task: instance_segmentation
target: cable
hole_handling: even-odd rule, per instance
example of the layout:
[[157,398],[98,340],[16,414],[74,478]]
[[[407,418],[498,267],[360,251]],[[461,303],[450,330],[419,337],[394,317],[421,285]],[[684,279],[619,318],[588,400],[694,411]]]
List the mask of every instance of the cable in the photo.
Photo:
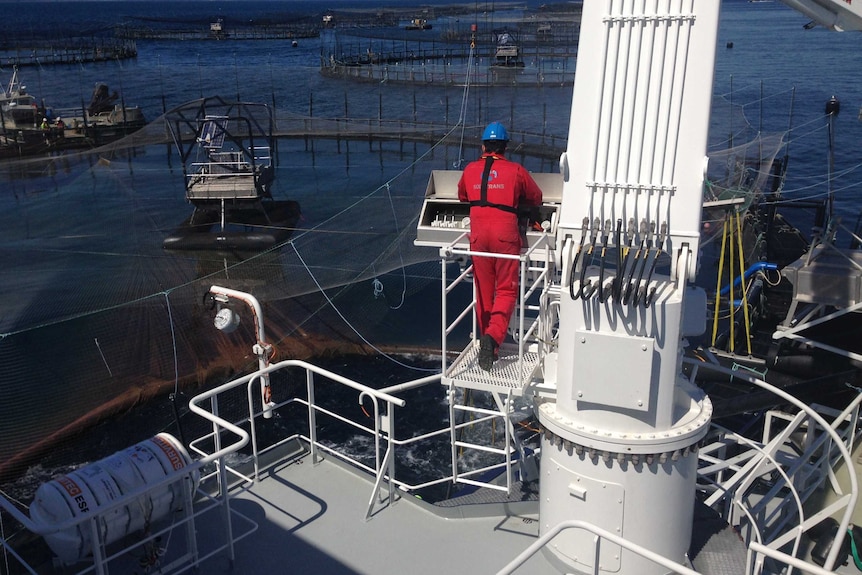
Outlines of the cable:
[[848,527],[848,536],[850,540],[851,546],[852,555],[854,560],[854,563],[858,570],[862,570],[862,558],[861,560],[854,537],[853,526]]
[[320,292],[331,307],[351,330],[368,346],[381,355],[399,366],[418,371],[434,373],[440,370],[427,368],[421,368],[409,365],[402,362],[381,350],[366,339],[347,319],[338,308],[321,286],[303,258],[295,244],[291,242],[293,249],[306,271],[317,286]]
[[745,326],[745,331],[747,351],[748,355],[752,354],[751,339],[751,332],[750,319],[748,311],[748,302],[747,297],[748,291],[745,285],[745,276],[743,238],[741,223],[741,217],[738,211],[736,217],[737,237],[739,256],[739,266],[740,280],[743,284],[742,295],[742,303]]
[[725,257],[725,252],[728,230],[728,225],[727,214],[725,214],[725,218],[723,226],[721,250],[718,266],[716,293],[713,318],[713,327],[712,332],[711,345],[715,346],[717,339],[719,315],[719,295],[721,288],[721,282]]
[[587,233],[588,221],[585,217],[583,224],[582,222],[581,235],[578,248],[573,260],[570,270],[569,279],[569,290],[571,299],[576,300],[580,297],[580,292],[576,292],[574,288],[574,277],[578,262],[582,252]]
[[453,164],[453,168],[460,169],[463,162],[463,151],[464,133],[466,125],[466,115],[469,98],[470,81],[472,76],[472,72],[475,50],[475,38],[471,43],[468,60],[465,84],[457,125],[461,125],[461,136],[459,141],[458,156],[458,160]]
[[169,292],[165,290],[164,295],[167,309],[172,341],[173,359],[175,375],[175,383],[174,394],[179,393],[179,374],[178,357],[176,336],[173,317],[169,297]]
[[625,302],[627,305],[631,295],[628,291],[633,290],[634,299],[632,303],[636,306],[640,298],[640,286],[649,258],[653,245],[653,239],[656,229],[656,223],[651,221],[648,227],[645,226],[646,250],[644,251],[640,270],[636,282],[630,283],[627,287],[627,291],[625,297]]
[[[402,288],[401,299],[398,305],[394,307],[390,305],[390,309],[397,310],[401,308],[404,303],[406,294],[406,274],[402,252],[401,251],[400,242],[398,242],[398,251],[400,264],[400,268],[402,273]],[[396,232],[398,231],[398,223],[397,216],[391,194],[391,189],[388,182],[385,186],[386,190],[386,194],[389,201]],[[380,284],[380,292],[382,295],[382,282],[376,279],[374,281]]]
[[[623,305],[628,305],[631,297],[635,280],[635,275],[640,266],[640,272],[637,279],[639,285],[646,263],[646,257],[641,258],[641,255],[644,254],[644,250],[647,246],[647,237],[646,230],[643,228],[640,246],[635,254],[631,269],[622,298]],[[644,256],[648,256],[648,249]],[[643,263],[640,262],[643,258]]]
[[581,263],[580,282],[580,286],[578,292],[579,297],[585,300],[591,296],[595,288],[587,289],[591,287],[592,279],[585,283],[586,270],[587,266],[587,257],[591,258],[595,247],[598,234],[598,230],[593,228],[591,235],[591,243],[587,254],[585,254],[584,259]]
[[[600,269],[598,283],[596,289],[598,291],[597,298],[600,303],[605,303],[606,299],[609,294],[604,283],[604,279],[606,263],[606,257],[607,247],[611,232],[612,231],[606,228],[606,232],[603,236],[603,242],[600,260]],[[617,233],[616,241],[619,242],[619,235],[621,231],[621,220],[618,220]]]

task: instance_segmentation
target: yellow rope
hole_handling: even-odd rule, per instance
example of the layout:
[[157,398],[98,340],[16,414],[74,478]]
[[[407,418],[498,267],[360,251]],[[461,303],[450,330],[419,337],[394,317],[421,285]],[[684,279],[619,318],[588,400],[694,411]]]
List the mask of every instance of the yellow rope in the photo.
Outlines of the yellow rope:
[[722,234],[722,241],[717,278],[717,284],[715,294],[712,340],[711,346],[715,346],[717,338],[719,314],[721,278],[723,268],[726,242],[728,227],[727,216],[725,215]]
[[750,357],[752,352],[751,347],[750,322],[749,317],[746,285],[744,275],[744,254],[741,223],[741,216],[737,211],[736,218],[738,239],[739,261],[739,265],[742,289],[742,304],[744,316],[744,322],[746,338],[747,352]]
[[[729,286],[729,306],[730,318],[729,329],[730,333],[729,342],[729,351],[734,353],[735,347],[735,329],[734,288],[734,255],[733,236],[735,233],[731,224],[731,245],[729,251],[729,257],[730,259],[728,268]],[[728,213],[724,222],[729,223],[728,217],[732,222],[732,217]]]

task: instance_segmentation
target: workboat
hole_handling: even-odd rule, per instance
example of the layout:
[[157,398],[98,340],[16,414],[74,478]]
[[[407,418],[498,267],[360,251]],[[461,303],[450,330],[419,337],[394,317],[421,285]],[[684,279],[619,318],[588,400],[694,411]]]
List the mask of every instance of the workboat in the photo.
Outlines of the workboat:
[[413,18],[405,27],[406,30],[427,30],[432,28],[432,24],[428,23],[426,19],[420,18]]
[[164,248],[175,250],[197,250],[218,249],[258,251],[273,247],[289,237],[300,215],[298,204],[292,201],[273,200],[270,188],[276,171],[271,156],[273,119],[270,108],[264,104],[226,102],[220,98],[208,98],[181,106],[168,114],[172,137],[183,160],[186,198],[193,206],[193,212],[163,243]]
[[72,148],[95,147],[123,137],[143,127],[147,123],[142,110],[136,106],[127,106],[116,91],[111,92],[108,85],[100,82],[96,84],[89,104],[84,108],[62,108],[48,107],[27,90],[26,86],[20,83],[17,65],[0,99],[0,156],[17,156]]
[[[43,483],[27,504],[2,498],[4,563],[36,573],[277,572],[345,573],[704,574],[852,573],[861,564],[856,544],[862,534],[852,523],[859,493],[854,454],[862,393],[852,385],[826,403],[802,401],[748,369],[731,369],[707,356],[686,356],[686,345],[706,331],[707,295],[698,285],[706,149],[719,0],[692,0],[645,9],[643,3],[585,1],[579,51],[601,56],[580,61],[573,94],[569,136],[558,174],[536,174],[544,203],[525,215],[517,309],[491,370],[480,367],[474,301],[471,297],[472,257],[500,257],[469,250],[469,207],[457,200],[458,171],[432,171],[413,242],[439,253],[441,314],[427,319],[440,326],[441,344],[433,374],[374,386],[304,360],[275,358],[265,319],[266,304],[252,294],[213,283],[199,309],[226,338],[246,337],[257,369],[199,393],[187,404],[196,419],[179,434],[162,433]],[[800,305],[850,309],[845,298],[820,301],[822,282],[859,277],[856,254],[829,245],[813,242],[807,255],[784,272],[796,285],[783,337],[795,333]],[[734,426],[716,418],[712,399],[699,384],[708,371],[774,396],[754,425]],[[194,140],[208,168],[215,168],[236,115],[201,112],[175,125],[176,141]],[[862,30],[862,9],[843,1],[789,1],[828,27]],[[267,161],[247,142],[225,177],[256,172]],[[445,463],[418,477],[408,463],[433,459]],[[431,412],[440,425],[416,425],[416,415]],[[210,172],[189,171],[187,190]],[[641,172],[611,166],[651,166]],[[626,79],[644,89],[626,89]]]

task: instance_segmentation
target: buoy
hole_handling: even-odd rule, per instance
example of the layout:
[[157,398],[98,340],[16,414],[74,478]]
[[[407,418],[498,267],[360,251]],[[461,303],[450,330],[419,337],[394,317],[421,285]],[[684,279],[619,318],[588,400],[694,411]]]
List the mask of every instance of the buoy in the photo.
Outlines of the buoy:
[[[46,530],[74,518],[95,514],[103,507],[127,494],[182,472],[193,462],[190,455],[181,443],[169,434],[162,433],[101,460],[42,484],[38,489],[30,509],[31,519]],[[140,530],[152,522],[180,509],[183,505],[183,491],[181,482],[177,481],[163,486],[99,517],[98,528],[105,545]],[[89,521],[77,526],[48,533],[43,538],[58,558],[67,563],[79,561],[92,554],[92,530]],[[199,482],[199,474],[194,472],[192,490],[196,489]]]

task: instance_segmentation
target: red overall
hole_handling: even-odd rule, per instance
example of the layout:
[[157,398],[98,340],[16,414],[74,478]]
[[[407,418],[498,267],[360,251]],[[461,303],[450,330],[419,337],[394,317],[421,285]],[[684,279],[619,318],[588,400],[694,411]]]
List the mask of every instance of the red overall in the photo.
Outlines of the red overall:
[[[542,200],[542,192],[527,170],[518,163],[507,160],[501,155],[486,153],[478,160],[467,165],[458,184],[459,201],[471,203],[470,216],[470,242],[472,251],[519,255],[521,248],[521,237],[518,225],[517,209],[518,205],[540,205]],[[509,322],[517,301],[519,274],[519,263],[517,259],[509,259],[475,256],[473,260],[477,318],[481,335],[490,335],[499,346],[505,338]],[[488,168],[486,196],[484,202],[482,197],[483,177],[489,157],[494,159]]]

